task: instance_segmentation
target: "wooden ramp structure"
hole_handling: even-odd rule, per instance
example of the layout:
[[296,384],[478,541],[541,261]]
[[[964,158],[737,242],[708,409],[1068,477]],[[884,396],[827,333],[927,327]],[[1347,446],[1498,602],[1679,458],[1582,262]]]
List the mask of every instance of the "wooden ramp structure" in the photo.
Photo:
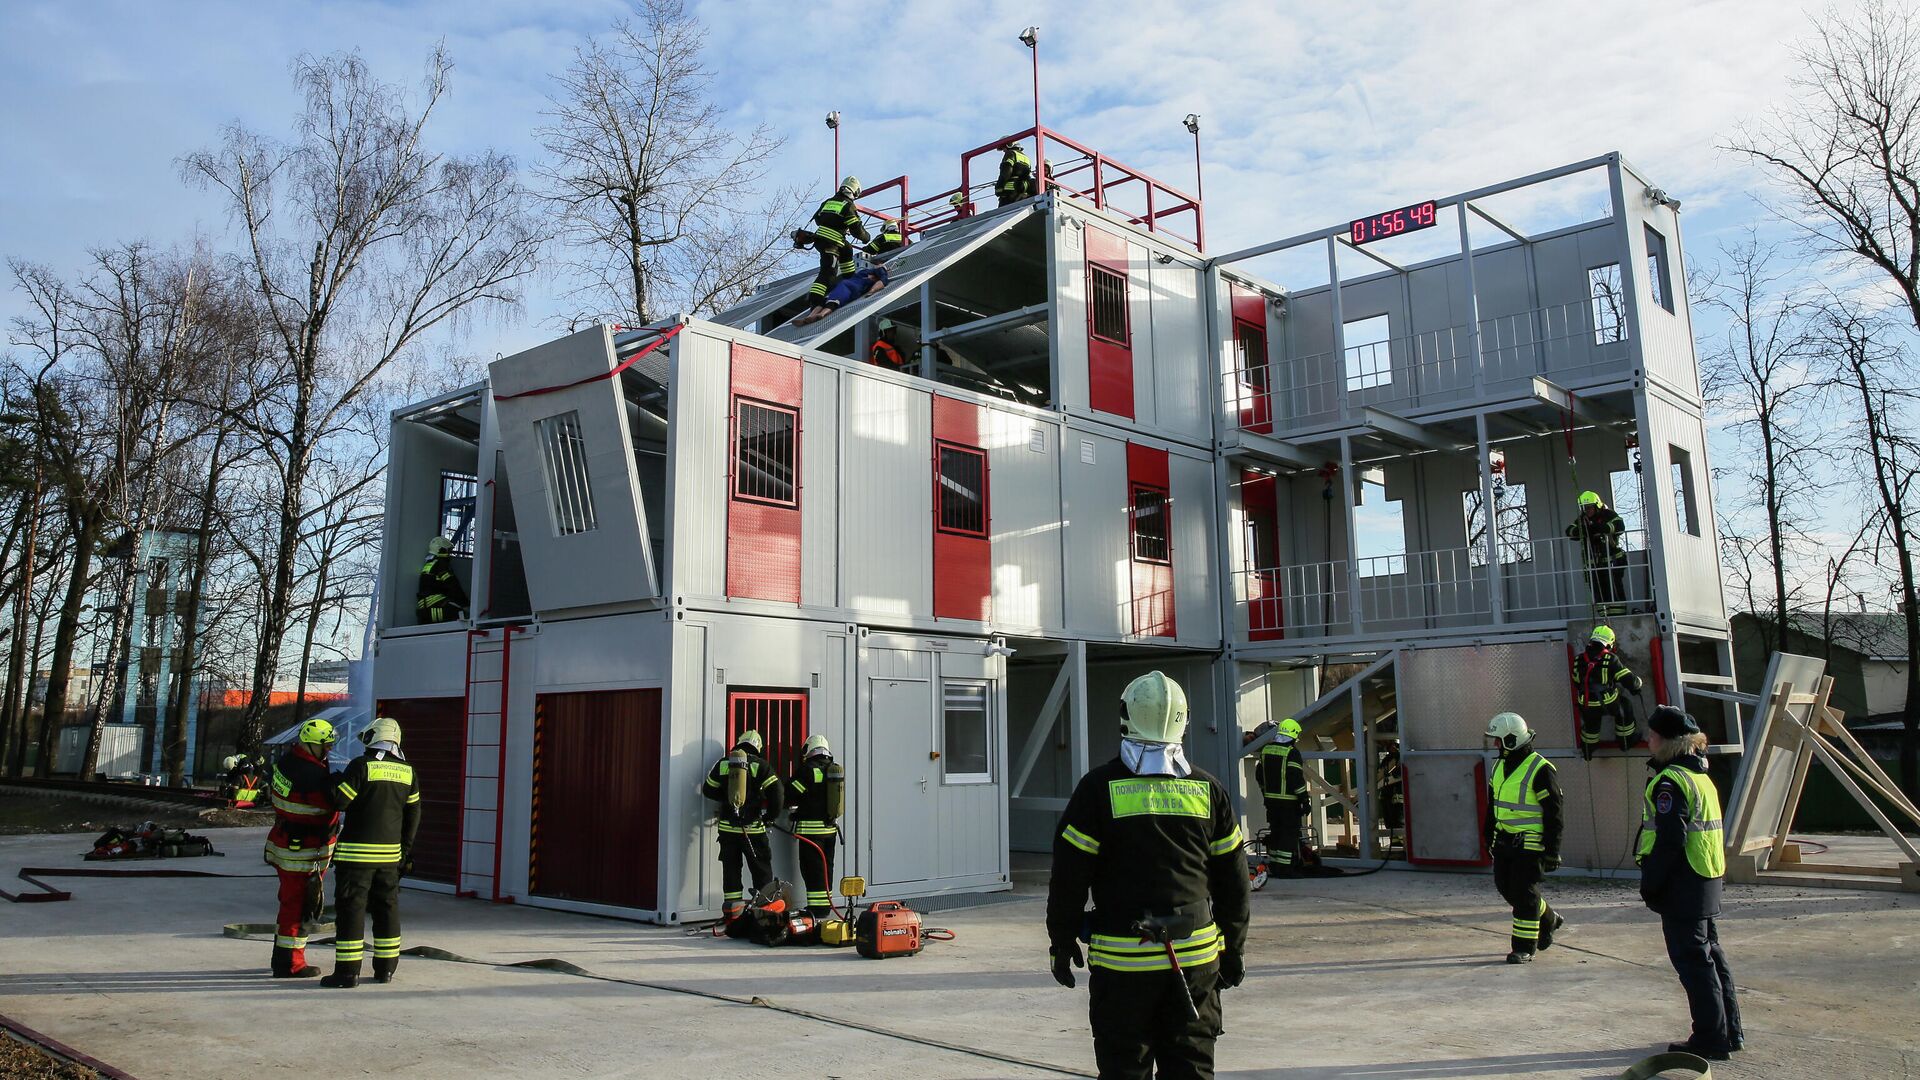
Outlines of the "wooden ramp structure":
[[[1777,652],[1770,662],[1764,692],[1740,703],[1754,706],[1754,723],[1746,735],[1747,749],[1728,802],[1727,857],[1729,879],[1737,881],[1920,892],[1920,846],[1903,829],[1920,830],[1920,812],[1843,724],[1843,715],[1828,703],[1833,683],[1820,659]],[[1899,861],[1887,864],[1801,861],[1800,848],[1788,837],[1814,761],[1826,766],[1898,849]]]

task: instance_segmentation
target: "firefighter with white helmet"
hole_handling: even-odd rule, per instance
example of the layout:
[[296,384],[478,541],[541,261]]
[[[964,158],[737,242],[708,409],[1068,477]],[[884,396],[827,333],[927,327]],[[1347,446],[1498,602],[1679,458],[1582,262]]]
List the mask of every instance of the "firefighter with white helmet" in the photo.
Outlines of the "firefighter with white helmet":
[[1071,796],[1055,841],[1046,917],[1054,977],[1062,986],[1074,987],[1073,967],[1090,965],[1090,1019],[1100,1076],[1128,1078],[1213,1076],[1214,1041],[1221,1030],[1220,990],[1241,983],[1251,897],[1240,828],[1227,791],[1215,778],[1189,765],[1182,744],[1189,718],[1186,697],[1178,683],[1156,670],[1133,681],[1122,696],[1122,742],[1119,756],[1085,774]]
[[[397,967],[401,946],[398,887],[411,862],[412,848],[419,829],[422,799],[417,774],[400,749],[402,730],[396,719],[378,716],[359,737],[367,749],[348,766],[333,789],[334,802],[346,817],[336,849],[336,932],[334,972],[322,980],[322,986],[348,988],[357,986],[363,957],[371,950],[375,982],[390,983]],[[363,921],[370,915],[373,933],[370,950],[363,934]]]
[[1537,951],[1549,948],[1564,919],[1546,904],[1540,888],[1544,876],[1559,867],[1561,839],[1564,831],[1564,800],[1553,764],[1533,749],[1534,737],[1525,720],[1515,712],[1503,712],[1491,717],[1485,733],[1499,755],[1492,774],[1489,811],[1483,823],[1483,839],[1493,859],[1496,888],[1513,909],[1508,964],[1531,963]]
[[332,859],[340,817],[331,800],[334,781],[327,762],[337,734],[329,722],[317,718],[306,720],[298,729],[296,742],[274,765],[270,779],[271,799],[276,821],[265,842],[264,860],[276,869],[279,883],[275,942],[270,970],[275,978],[317,977],[319,970],[305,960],[306,928],[319,918],[324,906],[324,877]]
[[832,916],[832,881],[833,861],[839,833],[838,821],[844,809],[845,771],[834,759],[826,735],[815,733],[804,741],[800,759],[787,783],[788,802],[793,814],[793,832],[797,839],[798,864],[807,895],[807,908],[816,919]]
[[1272,859],[1272,874],[1278,877],[1296,877],[1301,871],[1301,827],[1306,810],[1307,788],[1298,742],[1302,728],[1292,717],[1279,722],[1274,740],[1262,748],[1255,774],[1260,783],[1268,819],[1267,849]]
[[453,545],[446,537],[437,535],[428,541],[427,555],[420,572],[416,600],[417,617],[421,624],[436,624],[456,620],[464,615],[469,603],[466,591],[453,570]]

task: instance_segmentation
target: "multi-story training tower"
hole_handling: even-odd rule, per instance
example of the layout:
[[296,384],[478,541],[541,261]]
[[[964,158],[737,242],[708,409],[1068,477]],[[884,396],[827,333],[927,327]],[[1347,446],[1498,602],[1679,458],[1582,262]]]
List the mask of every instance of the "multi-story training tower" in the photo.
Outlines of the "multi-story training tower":
[[[1382,217],[1382,235],[1469,212],[1461,255],[1397,262],[1363,222],[1209,260],[1199,200],[1046,129],[1023,131],[1053,158],[1049,191],[996,209],[967,202],[1001,138],[963,155],[960,185],[914,201],[904,176],[867,189],[868,212],[913,222],[885,289],[799,328],[809,274],[784,279],[716,318],[592,328],[493,363],[487,381],[394,413],[375,688],[381,710],[402,720],[428,790],[417,877],[470,894],[674,922],[719,912],[717,846],[696,784],[740,729],[760,729],[783,770],[808,733],[826,733],[850,773],[842,864],[881,897],[1008,888],[1015,851],[1044,851],[1073,780],[1117,748],[1116,700],[1127,679],[1159,667],[1188,687],[1195,762],[1230,777],[1256,724],[1290,712],[1302,718],[1328,796],[1315,824],[1334,853],[1472,861],[1480,726],[1494,706],[1526,710],[1555,754],[1573,747],[1565,651],[1596,614],[1570,540],[1575,458],[1582,483],[1644,493],[1620,636],[1667,697],[1680,695],[1682,663],[1717,678],[1727,667],[1698,402],[1673,208],[1614,156]],[[1500,195],[1596,175],[1612,195],[1608,212],[1562,229],[1522,231],[1493,216]],[[428,537],[453,538],[475,607],[468,622],[414,626],[414,580]],[[1252,258],[1311,243],[1326,248],[1330,280],[1281,287],[1240,271]],[[1413,821],[1394,830],[1371,798],[1378,754],[1401,744]],[[1615,866],[1612,820],[1583,830],[1575,813],[1568,862]],[[1628,769],[1617,757],[1594,762],[1595,815],[1622,815]],[[1365,522],[1381,498],[1403,507],[1400,553],[1371,555]],[[902,371],[861,362],[882,325],[911,360]],[[1495,507],[1495,540],[1474,540],[1475,505]],[[1369,277],[1340,276],[1357,251],[1385,267]],[[1650,467],[1628,465],[1632,439]]]

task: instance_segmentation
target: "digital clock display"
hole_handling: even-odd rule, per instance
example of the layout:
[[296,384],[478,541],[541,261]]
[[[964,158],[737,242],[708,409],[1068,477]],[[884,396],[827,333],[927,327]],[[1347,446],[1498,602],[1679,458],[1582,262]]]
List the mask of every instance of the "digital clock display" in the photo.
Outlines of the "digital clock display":
[[1432,227],[1436,224],[1436,203],[1432,199],[1415,205],[1355,220],[1350,223],[1350,242],[1357,245],[1400,234]]

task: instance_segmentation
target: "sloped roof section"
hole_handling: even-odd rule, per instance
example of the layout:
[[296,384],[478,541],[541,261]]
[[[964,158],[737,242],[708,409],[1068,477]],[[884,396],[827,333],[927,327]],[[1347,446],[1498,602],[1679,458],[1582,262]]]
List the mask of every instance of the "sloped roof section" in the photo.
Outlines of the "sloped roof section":
[[[821,321],[804,326],[781,325],[768,332],[769,337],[805,346],[818,346],[881,309],[897,305],[901,295],[1001,235],[1039,210],[1035,202],[1030,201],[957,221],[917,238],[915,243],[886,261],[891,281],[885,289],[846,306]],[[717,315],[712,321],[740,328],[750,328],[760,319],[800,296],[812,281],[812,272],[785,277],[737,306]]]

